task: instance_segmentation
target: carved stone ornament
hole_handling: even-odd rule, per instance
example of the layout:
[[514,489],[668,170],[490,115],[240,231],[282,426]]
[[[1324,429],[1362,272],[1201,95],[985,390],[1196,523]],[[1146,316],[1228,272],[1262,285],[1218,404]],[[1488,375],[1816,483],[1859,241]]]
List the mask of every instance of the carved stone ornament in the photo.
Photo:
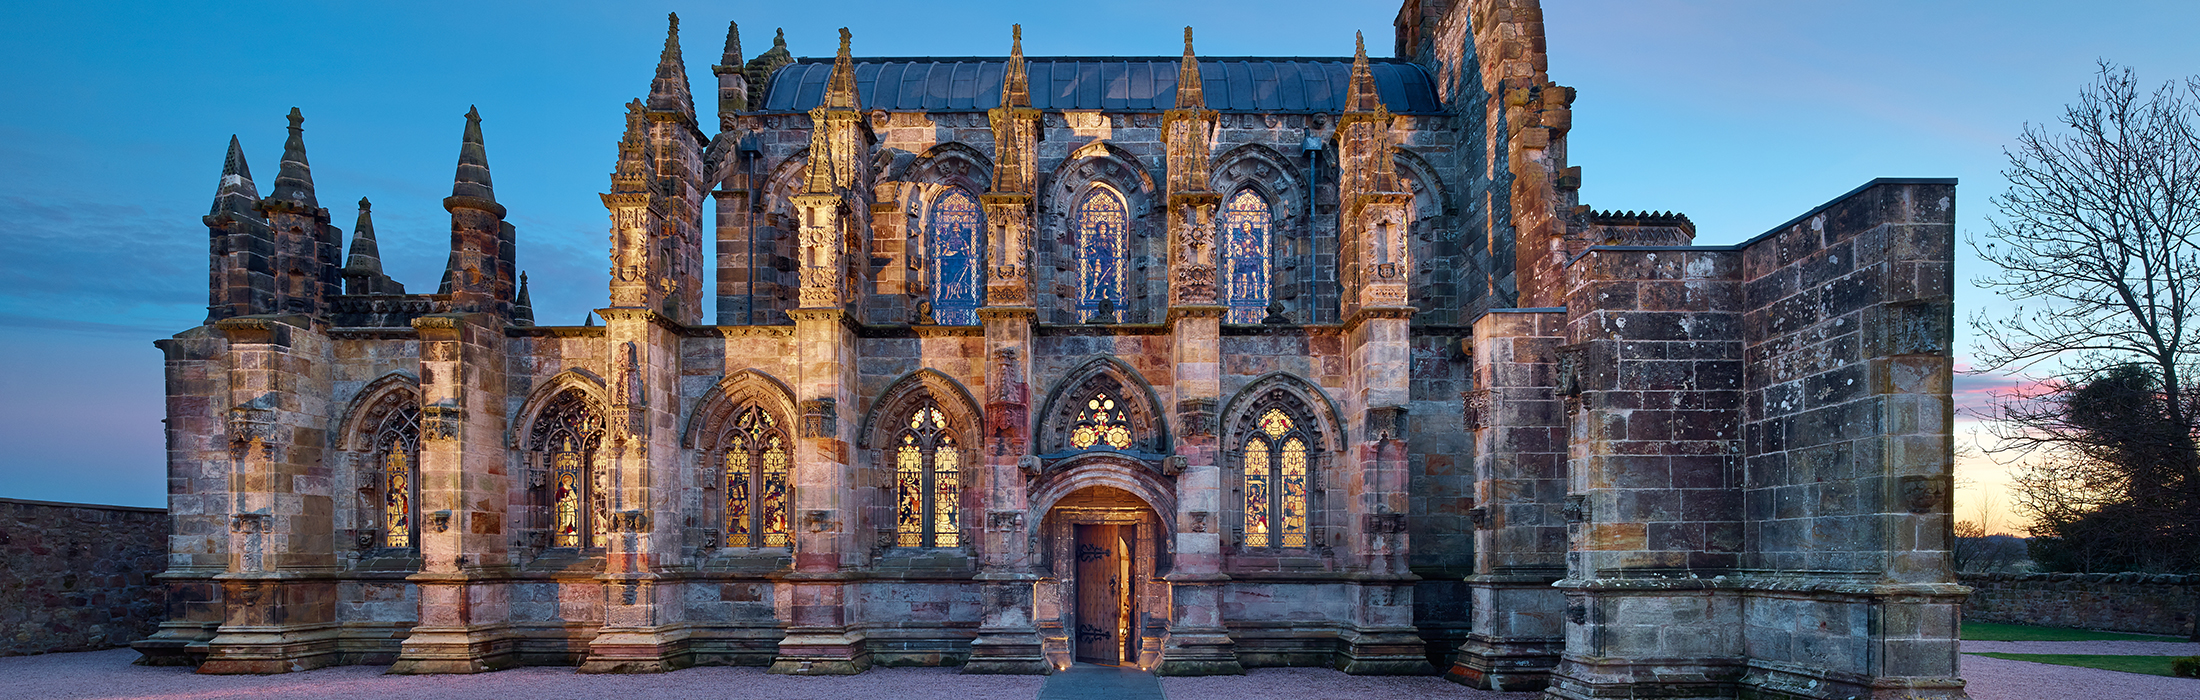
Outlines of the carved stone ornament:
[[1042,473],[1043,465],[1042,461],[1037,455],[1026,455],[1019,458],[1018,463],[1018,469],[1028,476],[1035,477]]
[[1372,513],[1366,515],[1364,523],[1366,531],[1370,533],[1392,534],[1406,532],[1406,516],[1402,513]]
[[450,510],[439,510],[431,513],[429,518],[430,524],[433,530],[438,533],[443,533],[449,530],[452,513]]
[[801,411],[800,433],[802,438],[829,438],[837,436],[837,415],[836,400],[829,398],[803,400],[800,407]]
[[649,530],[649,520],[647,512],[639,509],[630,509],[613,513],[611,520],[611,529],[616,532],[640,533]]
[[1485,530],[1490,529],[1489,524],[1489,512],[1487,506],[1476,506],[1468,510],[1469,519],[1474,529],[1479,530]]
[[1170,455],[1163,460],[1162,471],[1164,475],[1173,476],[1181,474],[1188,466],[1188,457],[1181,455]]
[[1214,267],[1210,265],[1187,264],[1178,268],[1175,274],[1175,304],[1212,304],[1215,299],[1214,293],[1216,275]]
[[1556,383],[1556,393],[1563,396],[1578,396],[1583,390],[1583,367],[1586,357],[1586,345],[1570,345],[1557,348],[1555,373]]
[[228,416],[228,430],[233,458],[242,460],[253,444],[260,445],[262,458],[272,458],[280,431],[271,408],[273,401],[272,396],[265,396],[229,409]]
[[1178,403],[1179,419],[1186,437],[1214,435],[1215,417],[1219,403],[1213,398],[1186,399]]
[[812,533],[833,532],[838,530],[838,523],[834,520],[835,510],[810,510],[804,512],[802,520],[805,530]]
[[1210,523],[1212,517],[1212,513],[1207,511],[1191,511],[1189,514],[1189,528],[1191,532],[1198,533],[1203,533],[1208,532]]
[[1477,431],[1488,426],[1488,412],[1491,407],[1491,397],[1489,389],[1462,393],[1462,429],[1469,432]]
[[988,513],[987,521],[989,530],[1005,532],[1021,531],[1024,526],[1024,513],[1016,511],[994,511]]
[[1571,523],[1581,523],[1588,522],[1592,515],[1590,503],[1586,494],[1570,494],[1566,496],[1562,512],[1566,522]]
[[1375,442],[1405,438],[1407,408],[1403,406],[1387,406],[1367,408],[1365,426],[1365,440]]
[[446,400],[433,405],[423,407],[421,413],[421,429],[423,438],[430,440],[454,440],[458,438],[464,420],[463,409],[451,401]]
[[247,512],[233,515],[231,525],[231,531],[235,533],[250,534],[264,533],[268,531],[271,518],[270,514],[265,512]]

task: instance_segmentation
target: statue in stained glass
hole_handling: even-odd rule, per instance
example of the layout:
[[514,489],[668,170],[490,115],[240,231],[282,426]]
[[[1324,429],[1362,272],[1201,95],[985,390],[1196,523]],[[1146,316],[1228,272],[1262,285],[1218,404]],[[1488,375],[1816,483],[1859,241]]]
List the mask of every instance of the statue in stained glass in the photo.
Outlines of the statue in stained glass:
[[1248,441],[1243,451],[1243,539],[1246,547],[1268,547],[1270,542],[1269,480],[1270,464],[1270,454],[1267,442],[1257,436]]
[[785,441],[770,413],[752,405],[739,411],[725,443],[725,517],[726,547],[786,547],[789,543],[787,521],[789,456]]
[[914,410],[895,447],[895,542],[898,547],[960,547],[960,456],[956,442],[948,430],[948,419],[937,407],[929,404]]
[[1078,309],[1080,322],[1102,312],[1103,301],[1116,310],[1123,307],[1126,272],[1124,263],[1127,252],[1127,216],[1124,204],[1119,195],[1105,188],[1095,188],[1077,208],[1075,218],[1079,288]]
[[377,416],[371,438],[379,468],[374,474],[371,487],[380,493],[376,505],[379,512],[377,520],[381,526],[380,546],[390,548],[408,548],[416,546],[416,505],[417,457],[420,422],[416,396],[409,393],[386,395],[377,405]]
[[384,474],[384,547],[411,547],[412,524],[411,473],[409,456],[405,451],[393,450],[385,455]]
[[564,548],[599,546],[608,532],[608,513],[603,504],[607,493],[602,474],[590,467],[593,453],[604,434],[605,426],[599,411],[580,389],[568,389],[558,394],[536,417],[531,432],[533,449],[543,452],[549,474],[550,546]]
[[983,220],[975,198],[962,188],[950,188],[935,201],[930,217],[932,314],[934,323],[941,325],[973,325],[977,323],[976,310],[983,298],[984,245]]
[[1224,302],[1227,307],[1226,323],[1257,324],[1265,317],[1270,295],[1270,243],[1271,215],[1268,202],[1250,189],[1239,191],[1228,200],[1220,218],[1222,246],[1222,277]]
[[1243,543],[1245,547],[1268,547],[1303,548],[1309,546],[1310,469],[1307,442],[1298,432],[1296,421],[1282,409],[1268,409],[1255,423],[1255,432],[1247,437],[1242,451]]

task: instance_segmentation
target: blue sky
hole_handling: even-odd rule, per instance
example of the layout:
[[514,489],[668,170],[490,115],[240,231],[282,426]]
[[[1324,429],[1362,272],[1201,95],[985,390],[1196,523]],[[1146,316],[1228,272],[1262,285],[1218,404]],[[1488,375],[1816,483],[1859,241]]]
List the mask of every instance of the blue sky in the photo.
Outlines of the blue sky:
[[[320,200],[348,232],[358,197],[371,197],[386,269],[413,290],[432,289],[447,249],[446,196],[466,108],[479,105],[498,193],[520,231],[520,266],[530,272],[540,323],[573,324],[603,299],[605,215],[594,195],[606,186],[626,100],[646,93],[668,11],[679,11],[692,85],[707,97],[728,19],[741,21],[748,56],[768,48],[773,27],[784,27],[796,56],[831,55],[838,26],[850,27],[858,55],[994,55],[1005,53],[1010,23],[1022,22],[1030,55],[1175,55],[1183,24],[1196,26],[1200,53],[1211,55],[1350,55],[1353,29],[1367,31],[1372,54],[1388,54],[1394,2],[680,3],[13,3],[0,13],[0,194],[0,445],[0,497],[161,506],[164,489],[160,356],[150,343],[204,318],[206,252],[203,225],[229,134],[238,134],[264,191],[273,177],[288,108],[302,107]],[[1739,242],[1877,176],[1958,176],[1961,231],[1982,233],[2007,144],[2026,122],[2050,121],[2104,58],[2131,65],[2150,82],[2200,72],[2199,4],[2140,0],[2083,4],[2007,1],[1545,0],[1553,80],[1578,89],[1570,162],[1584,168],[1583,202],[1600,209],[1677,210],[1694,219],[1703,243]],[[1991,307],[1973,292],[1961,300],[1966,311]]]

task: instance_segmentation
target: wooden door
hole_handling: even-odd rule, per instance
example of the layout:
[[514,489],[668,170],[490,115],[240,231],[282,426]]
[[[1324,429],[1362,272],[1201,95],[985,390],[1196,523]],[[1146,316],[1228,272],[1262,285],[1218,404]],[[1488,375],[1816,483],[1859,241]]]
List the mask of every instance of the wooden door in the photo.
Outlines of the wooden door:
[[1135,538],[1135,525],[1076,525],[1076,656],[1079,660],[1114,665],[1121,665],[1125,659],[1125,640],[1128,636],[1133,584],[1130,547]]

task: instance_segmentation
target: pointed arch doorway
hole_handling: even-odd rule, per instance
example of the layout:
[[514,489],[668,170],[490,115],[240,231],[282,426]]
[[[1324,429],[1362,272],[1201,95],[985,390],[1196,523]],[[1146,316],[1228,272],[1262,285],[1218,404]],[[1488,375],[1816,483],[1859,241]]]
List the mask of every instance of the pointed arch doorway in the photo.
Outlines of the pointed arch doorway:
[[1105,485],[1091,485],[1076,490],[1057,500],[1047,512],[1043,527],[1050,558],[1054,598],[1060,645],[1050,650],[1062,667],[1067,661],[1144,668],[1153,664],[1168,617],[1168,588],[1159,576],[1165,572],[1166,536],[1163,520],[1145,500],[1127,491]]

